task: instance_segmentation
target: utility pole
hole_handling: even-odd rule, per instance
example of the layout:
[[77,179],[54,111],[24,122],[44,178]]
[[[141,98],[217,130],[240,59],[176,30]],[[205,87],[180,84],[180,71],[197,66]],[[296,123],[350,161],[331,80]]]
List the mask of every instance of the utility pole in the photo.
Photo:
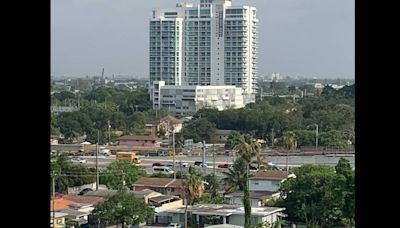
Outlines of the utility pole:
[[272,127],[271,132],[271,147],[274,147],[274,130]]
[[123,175],[125,175],[123,170],[121,170],[122,174],[122,182],[123,188],[125,185],[125,176]]
[[205,155],[206,151],[205,144],[205,140],[203,140],[203,151],[202,158],[203,170],[205,173],[206,167],[205,168],[206,163],[206,160]]
[[289,149],[287,149],[286,162],[286,170],[287,176],[289,173],[288,167],[289,155]]
[[172,144],[173,148],[173,167],[174,175],[174,179],[176,179],[175,163],[175,131],[173,126],[172,128],[173,142],[172,141],[173,146]]
[[52,172],[52,199],[53,197],[52,203],[53,211],[52,209],[53,215],[53,222],[52,220],[53,226],[51,227],[55,227],[55,220],[56,222],[55,217],[55,185],[54,170]]
[[215,164],[216,166],[215,161],[215,146],[213,143],[213,173],[215,177],[216,173],[216,167]]
[[98,161],[99,145],[98,146],[99,142],[99,131],[98,129],[98,134],[96,146],[96,190],[98,190],[99,182],[99,176]]
[[316,124],[316,150],[318,150],[318,124]]
[[108,140],[109,138],[108,142],[109,140],[109,146],[111,142],[111,140],[110,132],[111,128],[110,121],[108,119]]

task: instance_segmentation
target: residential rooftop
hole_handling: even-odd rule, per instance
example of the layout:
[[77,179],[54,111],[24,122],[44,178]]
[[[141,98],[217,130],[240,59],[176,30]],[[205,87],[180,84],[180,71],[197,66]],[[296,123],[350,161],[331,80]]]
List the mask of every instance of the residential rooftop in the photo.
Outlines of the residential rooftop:
[[[187,211],[193,214],[200,215],[212,215],[225,216],[229,216],[233,214],[244,215],[244,207],[234,205],[224,204],[197,204],[199,205],[188,206]],[[266,216],[277,212],[281,212],[285,210],[285,208],[273,207],[251,207],[252,216]],[[163,212],[170,213],[177,213],[181,214],[185,213],[185,206],[180,207],[166,210]]]
[[134,183],[133,186],[138,187],[158,187],[162,188],[171,187],[181,187],[182,183],[183,182],[179,179],[167,178],[146,177],[145,177],[142,177]]
[[288,176],[286,172],[287,171],[273,170],[258,170],[255,174],[255,176],[248,179],[253,180],[276,180],[280,181],[287,178]]

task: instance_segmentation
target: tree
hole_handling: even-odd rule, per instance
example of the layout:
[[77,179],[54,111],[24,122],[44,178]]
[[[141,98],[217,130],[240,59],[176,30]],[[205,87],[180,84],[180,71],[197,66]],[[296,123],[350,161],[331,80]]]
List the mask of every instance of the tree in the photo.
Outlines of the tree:
[[345,178],[341,175],[337,175],[332,167],[321,165],[306,164],[293,170],[296,177],[294,178],[289,178],[282,183],[281,182],[280,190],[281,196],[284,200],[284,207],[292,220],[305,222],[307,227],[319,227],[332,226],[335,222],[340,221],[342,211],[341,211],[345,203],[344,198],[345,194],[344,190]]
[[142,176],[145,176],[145,171],[142,167],[134,165],[128,161],[123,161],[118,160],[113,162],[108,166],[106,167],[106,171],[103,173],[104,177],[104,182],[108,188],[112,189],[116,189],[119,190],[124,188],[123,182],[124,183],[125,181],[125,186],[130,186],[135,182]]
[[187,227],[187,209],[189,204],[192,205],[201,198],[204,192],[205,188],[202,175],[197,169],[191,166],[190,165],[188,172],[188,174],[182,184],[184,197],[186,206],[185,209],[185,227]]
[[210,122],[205,118],[199,118],[190,121],[186,124],[184,126],[182,130],[182,134],[185,139],[193,139],[194,143],[200,142],[204,141],[202,140],[209,141],[215,132],[216,131],[215,124]]
[[206,182],[209,184],[205,185],[205,191],[211,195],[211,197],[216,197],[217,195],[218,190],[219,186],[219,183],[216,176],[213,173],[209,174],[204,177],[205,181]]
[[349,227],[354,227],[355,221],[355,174],[351,166],[349,161],[343,158],[341,158],[338,163],[335,167],[336,173],[337,175],[341,175],[345,177],[346,181],[344,188],[345,189],[344,198],[346,203],[344,205],[342,209],[343,217],[343,222]]
[[289,172],[288,163],[289,151],[295,150],[297,146],[297,142],[295,133],[291,131],[289,131],[284,133],[283,140],[284,148],[285,148],[287,152],[286,161],[286,170],[288,174]]
[[89,170],[86,166],[79,164],[74,164],[69,161],[67,156],[63,154],[57,154],[52,158],[56,160],[51,163],[51,171],[55,173],[55,192],[68,193],[68,187],[78,186],[95,182],[95,174]]
[[189,204],[192,205],[202,196],[205,190],[205,188],[202,175],[197,169],[191,166],[190,166],[186,180],[183,181],[184,187],[185,197],[186,195]]
[[226,191],[231,192],[237,190],[243,191],[244,190],[244,186],[246,183],[246,172],[247,170],[246,163],[243,159],[243,158],[238,157],[235,161],[232,167],[227,170],[228,171],[223,171],[223,175],[226,176],[221,180],[224,184],[225,188]]
[[342,133],[336,130],[331,130],[327,132],[322,132],[320,135],[320,144],[321,146],[332,147],[341,148],[345,148],[349,147],[347,140]]
[[225,145],[225,149],[231,150],[232,149],[233,149],[236,144],[240,139],[241,135],[239,132],[235,131],[233,131],[228,137],[226,142]]
[[154,217],[154,210],[147,205],[146,206],[145,202],[141,199],[136,198],[133,194],[128,192],[124,190],[120,190],[114,195],[108,199],[104,202],[98,204],[95,208],[92,213],[94,215],[99,219],[101,224],[111,225],[118,224],[122,224],[122,227],[127,227],[131,225],[137,225],[145,221]]
[[238,154],[240,156],[241,162],[245,167],[244,177],[242,180],[241,178],[244,195],[243,202],[245,210],[245,225],[244,223],[245,228],[250,228],[251,224],[251,209],[250,194],[248,184],[248,172],[249,166],[252,160],[259,152],[260,146],[252,136],[246,134],[238,138],[238,140],[234,144],[234,149]]

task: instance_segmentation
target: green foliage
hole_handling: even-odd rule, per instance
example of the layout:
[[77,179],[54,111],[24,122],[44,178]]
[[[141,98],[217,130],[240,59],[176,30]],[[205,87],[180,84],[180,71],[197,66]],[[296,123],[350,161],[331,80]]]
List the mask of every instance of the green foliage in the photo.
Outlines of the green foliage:
[[112,189],[116,189],[119,190],[124,188],[123,183],[124,180],[125,182],[125,186],[130,186],[140,178],[140,177],[145,176],[145,171],[141,166],[137,166],[127,161],[122,160],[122,161],[117,160],[117,161],[112,162],[111,164],[107,166],[105,171],[102,173],[105,177],[104,178],[104,182],[108,188]]
[[[78,97],[81,97],[80,101],[81,107],[80,111],[69,113],[62,113],[52,118],[51,125],[51,130],[53,134],[62,133],[69,143],[80,136],[87,135],[87,141],[94,143],[97,142],[97,131],[100,130],[100,143],[104,143],[108,141],[108,120],[114,132],[116,130],[121,131],[125,134],[145,134],[144,129],[145,124],[160,118],[168,113],[164,110],[152,110],[152,106],[146,89],[140,89],[132,91],[127,89],[115,88],[98,87],[90,91],[84,92]],[[56,93],[52,95],[52,102],[57,103],[62,102],[56,98],[61,96]]]
[[245,178],[247,168],[244,159],[239,157],[235,161],[232,167],[227,170],[228,171],[223,171],[224,177],[222,180],[223,184],[224,182],[225,190],[229,192],[237,190],[241,190],[242,191],[246,182]]
[[[217,129],[227,129],[239,132],[251,134],[258,138],[266,139],[268,142],[272,142],[271,132],[273,131],[275,138],[280,138],[285,131],[296,131],[304,130],[304,134],[299,135],[299,146],[303,146],[311,143],[310,136],[306,131],[308,126],[312,124],[318,124],[320,134],[332,130],[338,130],[354,143],[354,86],[347,86],[338,90],[332,90],[328,89],[320,97],[314,96],[309,96],[299,99],[297,103],[293,103],[285,98],[275,97],[264,97],[262,101],[250,104],[241,109],[230,109],[222,111],[218,111],[215,109],[202,109],[197,112],[194,119],[200,118],[206,118],[209,122],[214,123]],[[228,147],[232,146],[228,142]]]
[[288,131],[284,133],[283,138],[283,145],[286,150],[291,151],[296,149],[297,147],[297,142],[296,135],[295,133],[291,131]]
[[330,131],[321,133],[319,137],[320,139],[320,145],[322,146],[340,148],[345,148],[349,147],[347,140],[343,135],[342,133],[336,130],[332,130]]
[[[238,187],[243,189],[244,194],[243,201],[245,212],[245,219],[244,228],[250,228],[251,224],[251,211],[250,194],[248,185],[248,181],[249,175],[248,168],[254,157],[259,155],[260,146],[252,136],[248,134],[242,135],[237,135],[232,141],[233,148],[239,156],[234,163],[233,170],[229,168],[228,172],[224,172],[225,176],[223,180],[226,184],[228,190],[232,190]],[[256,159],[259,161],[261,159]]]
[[343,217],[343,222],[347,224],[347,226],[352,227],[354,226],[355,216],[355,174],[351,166],[349,161],[343,158],[341,158],[335,168],[337,175],[341,175],[345,177],[346,181],[344,188],[345,200],[346,203],[342,209]]
[[233,149],[236,143],[237,141],[238,143],[240,136],[241,138],[241,134],[238,132],[234,131],[228,136],[227,141],[225,144],[225,149]]
[[194,205],[194,203],[198,201],[202,196],[204,192],[205,188],[203,181],[203,177],[200,171],[195,168],[194,167],[190,166],[188,172],[188,174],[183,182],[183,192],[187,201],[190,205]]
[[79,164],[74,164],[69,161],[68,157],[62,155],[56,155],[55,161],[51,162],[51,170],[55,175],[55,191],[62,193],[67,193],[69,187],[78,186],[95,182],[95,174],[89,170],[86,166]]
[[209,141],[215,132],[216,131],[215,124],[212,123],[205,118],[198,118],[192,120],[185,124],[182,130],[182,135],[184,139],[192,139],[195,143],[204,141],[205,140],[206,142]]
[[316,134],[315,130],[295,130],[292,132],[296,135],[296,139],[298,143],[298,146],[315,146]]
[[67,91],[62,91],[60,92],[54,93],[53,95],[56,99],[60,101],[64,101],[70,99],[75,99],[75,94],[71,92]]
[[199,203],[204,204],[225,204],[229,203],[229,199],[228,201],[224,196],[220,194],[215,194],[217,195],[213,196],[209,193],[205,193],[201,199],[200,199]]
[[354,216],[354,203],[350,209],[348,201],[354,201],[354,188],[345,183],[349,180],[341,173],[350,174],[349,167],[344,161],[340,161],[336,169],[340,171],[336,173],[334,168],[328,166],[307,164],[294,169],[295,178],[290,178],[282,183],[280,187],[280,193],[284,200],[283,205],[292,220],[305,222],[308,227],[320,226],[319,227],[331,226],[339,221],[344,217],[346,209],[348,212],[347,217],[351,217],[351,211]]
[[216,175],[215,175],[211,173],[205,176],[204,177],[205,182],[209,183],[206,185],[205,186],[205,191],[210,194],[211,197],[216,197],[219,187],[219,183],[217,179]]
[[142,199],[136,198],[133,194],[123,190],[122,191],[118,191],[118,193],[108,199],[104,202],[98,204],[95,208],[92,213],[94,215],[99,219],[101,224],[113,225],[118,224],[122,224],[122,227],[129,225],[137,225],[148,220],[154,218],[154,210],[149,207],[145,203]]

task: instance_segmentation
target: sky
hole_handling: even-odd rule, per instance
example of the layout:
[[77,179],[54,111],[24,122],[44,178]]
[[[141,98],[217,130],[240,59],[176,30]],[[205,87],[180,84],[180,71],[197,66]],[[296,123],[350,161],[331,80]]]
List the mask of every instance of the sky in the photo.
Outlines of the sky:
[[[148,78],[149,21],[154,8],[174,7],[176,3],[185,2],[197,4],[200,0],[78,0],[51,0],[51,76],[60,76],[83,77],[87,76],[100,75],[104,66],[104,76],[119,75],[129,75],[142,78]],[[259,20],[258,59],[258,72],[261,77],[277,72],[284,76],[295,76],[326,78],[354,78],[355,70],[355,5],[354,0],[233,0],[233,5],[245,5],[257,7],[257,16]]]

